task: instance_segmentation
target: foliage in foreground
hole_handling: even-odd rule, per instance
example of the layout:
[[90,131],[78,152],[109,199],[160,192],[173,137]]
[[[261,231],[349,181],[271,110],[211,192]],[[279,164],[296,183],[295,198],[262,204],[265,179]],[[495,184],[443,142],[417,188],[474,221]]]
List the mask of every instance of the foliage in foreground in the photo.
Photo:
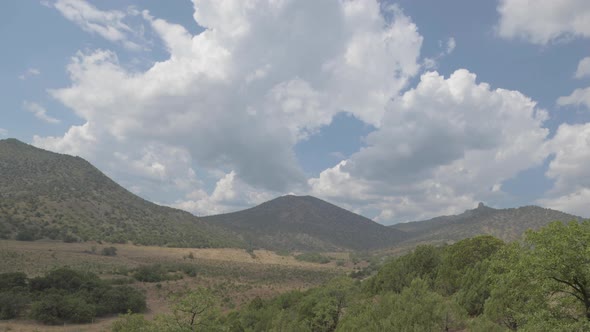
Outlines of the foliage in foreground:
[[112,327],[117,331],[359,331],[443,331],[448,330],[491,331],[590,331],[590,221],[565,224],[556,222],[536,232],[528,232],[522,242],[507,244],[490,236],[479,236],[442,247],[420,246],[407,255],[393,259],[382,266],[376,275],[362,282],[343,277],[332,280],[323,286],[305,291],[292,291],[267,300],[258,298],[240,309],[226,314],[220,314],[218,301],[202,288],[177,301],[172,314],[160,316],[153,321],[148,321],[138,315],[126,315]]

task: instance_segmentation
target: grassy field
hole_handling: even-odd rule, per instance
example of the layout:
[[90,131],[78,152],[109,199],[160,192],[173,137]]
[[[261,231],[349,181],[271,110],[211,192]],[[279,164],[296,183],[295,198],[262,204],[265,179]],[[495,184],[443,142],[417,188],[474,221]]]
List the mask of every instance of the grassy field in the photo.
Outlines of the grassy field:
[[[295,259],[296,252],[289,255],[263,250],[248,252],[242,249],[203,249],[169,248],[128,245],[124,244],[108,245],[89,242],[83,243],[66,243],[54,241],[37,241],[33,242],[0,240],[0,273],[11,272],[24,272],[31,276],[37,276],[58,267],[67,266],[75,269],[97,273],[104,279],[123,278],[146,293],[149,310],[145,315],[149,318],[160,313],[168,312],[170,295],[193,287],[202,286],[212,289],[221,300],[224,308],[228,310],[238,307],[256,297],[267,298],[282,292],[297,289],[306,289],[320,284],[336,276],[349,273],[353,266],[348,253],[324,253],[333,260],[325,264],[316,264]],[[96,320],[95,324],[59,326],[46,326],[23,320],[0,321],[0,331],[107,331],[116,317]],[[196,271],[195,276],[182,275],[181,279],[164,281],[156,283],[137,282],[131,278],[132,271],[139,266],[154,264],[188,267]],[[102,249],[112,246],[118,250],[115,256],[101,256]]]

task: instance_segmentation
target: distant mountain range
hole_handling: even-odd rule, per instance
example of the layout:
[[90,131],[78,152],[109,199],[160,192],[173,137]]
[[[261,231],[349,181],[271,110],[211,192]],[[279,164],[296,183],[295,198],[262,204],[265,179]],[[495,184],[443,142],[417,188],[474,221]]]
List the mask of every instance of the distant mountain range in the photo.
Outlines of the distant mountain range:
[[199,218],[187,212],[154,204],[133,194],[114,182],[84,159],[42,150],[14,139],[0,140],[0,233],[1,238],[37,239],[46,238],[70,241],[89,240],[99,240],[113,242],[129,241],[137,244],[188,247],[258,247],[279,250],[311,250],[370,249],[391,246],[402,239],[403,233],[376,223],[371,220],[312,197],[283,196],[250,209],[229,214]]
[[344,248],[358,250],[382,248],[395,245],[406,237],[404,232],[381,225],[367,218],[351,212],[319,199],[311,196],[295,196],[290,195],[280,197],[249,209],[237,212],[207,217],[202,218],[213,224],[219,224],[233,231],[242,235],[245,240],[255,246],[273,249],[304,250],[335,250]]
[[528,206],[516,208],[500,209],[495,209],[480,203],[477,208],[470,210],[458,215],[436,217],[428,220],[396,224],[388,227],[407,233],[406,242],[442,242],[453,241],[484,234],[492,235],[505,241],[512,241],[518,239],[528,229],[538,229],[553,221],[564,221],[581,220],[581,217],[554,210],[535,206]]
[[321,251],[330,250],[368,250],[410,245],[424,242],[431,243],[453,241],[481,234],[490,234],[505,240],[518,239],[527,228],[537,229],[554,220],[568,221],[582,218],[552,210],[533,206],[510,209],[494,209],[483,205],[459,215],[438,217],[430,220],[393,225],[388,227],[319,199],[309,196],[283,196],[243,211],[198,218],[187,212],[151,203],[124,189],[82,158],[59,154],[39,149],[14,139],[0,140],[0,238],[31,240],[45,238],[69,241],[98,240],[112,242],[131,242],[136,244],[185,247],[214,247],[265,248],[275,250]]

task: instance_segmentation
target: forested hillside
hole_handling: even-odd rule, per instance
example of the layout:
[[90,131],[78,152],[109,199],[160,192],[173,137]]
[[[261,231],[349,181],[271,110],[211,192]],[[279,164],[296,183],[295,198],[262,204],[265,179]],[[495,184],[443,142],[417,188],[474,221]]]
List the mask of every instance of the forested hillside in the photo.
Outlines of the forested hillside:
[[214,247],[243,246],[243,242],[231,232],[205,223],[187,212],[157,205],[140,198],[120,186],[82,158],[59,154],[39,149],[13,139],[0,140],[0,238],[15,238],[21,240],[33,240],[42,238],[57,239],[67,241],[100,240],[118,243],[130,241],[137,244],[178,246],[185,247]]

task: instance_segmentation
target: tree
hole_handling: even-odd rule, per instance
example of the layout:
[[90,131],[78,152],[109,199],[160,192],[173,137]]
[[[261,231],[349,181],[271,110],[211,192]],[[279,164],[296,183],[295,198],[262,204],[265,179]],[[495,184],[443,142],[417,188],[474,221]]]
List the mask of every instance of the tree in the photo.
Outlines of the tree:
[[572,222],[566,225],[559,222],[552,223],[538,232],[528,232],[526,242],[528,246],[524,257],[530,265],[530,269],[533,270],[538,279],[542,279],[543,283],[547,290],[553,293],[559,293],[566,298],[574,300],[583,308],[582,312],[586,319],[590,321],[590,220],[582,223]]
[[185,294],[181,296],[176,296],[173,300],[174,304],[172,308],[172,315],[159,316],[157,319],[157,325],[168,331],[214,331],[218,329],[218,321],[220,317],[219,305],[215,296],[206,288],[199,287],[189,291]]
[[443,331],[456,330],[464,328],[464,314],[460,307],[452,302],[445,299],[440,295],[430,290],[428,283],[418,278],[412,281],[409,287],[403,289],[399,295],[391,292],[377,296],[376,300],[368,299],[353,307],[343,319],[337,331]]
[[304,325],[308,327],[310,331],[323,332],[327,332],[334,331],[338,325],[350,300],[358,295],[358,288],[353,280],[349,278],[335,278],[323,287],[310,291],[304,299],[300,302],[298,311],[299,317],[299,321],[305,322]]
[[464,284],[464,278],[470,269],[474,268],[477,264],[487,259],[497,252],[504,244],[504,242],[490,235],[484,235],[462,240],[445,248],[442,257],[437,276],[436,283],[437,289],[445,295],[451,295],[458,291]]
[[381,292],[393,291],[397,293],[401,292],[405,287],[409,286],[413,279],[418,278],[426,281],[431,287],[435,279],[440,262],[440,249],[430,245],[422,245],[417,247],[412,253],[396,258],[384,265],[374,277],[368,280],[365,287],[370,294],[377,294]]
[[496,274],[491,296],[485,306],[486,315],[497,321],[503,321],[505,326],[515,330],[522,327],[532,330],[536,327],[545,326],[557,326],[561,329],[574,330],[581,328],[590,328],[590,221],[574,222],[566,224],[554,222],[536,232],[528,231],[523,242],[507,247],[492,264]]

